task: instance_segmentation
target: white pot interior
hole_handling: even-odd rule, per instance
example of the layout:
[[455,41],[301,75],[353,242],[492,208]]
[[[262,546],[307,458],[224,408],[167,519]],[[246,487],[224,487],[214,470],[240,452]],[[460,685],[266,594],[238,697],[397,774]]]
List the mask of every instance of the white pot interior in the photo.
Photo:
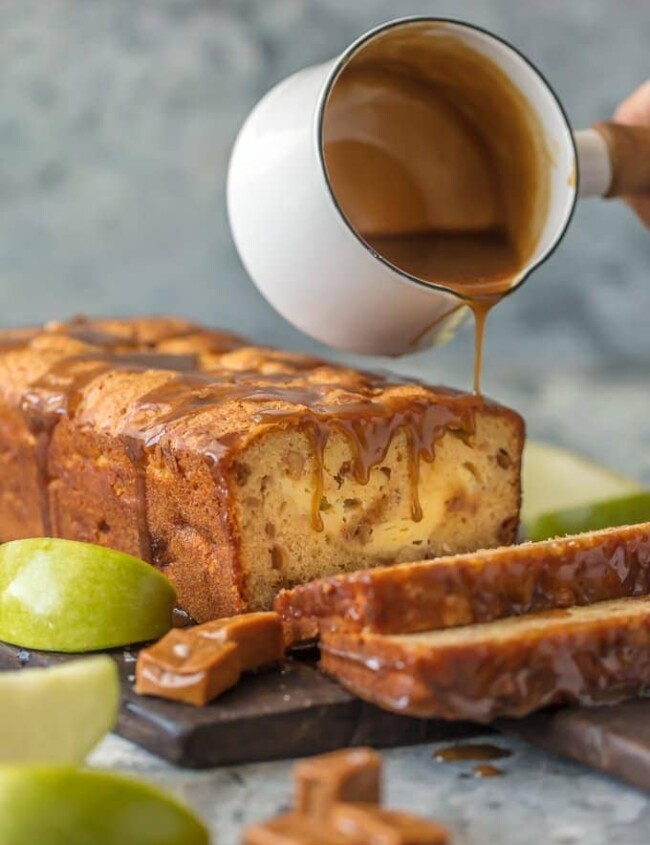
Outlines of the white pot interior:
[[[382,256],[382,232],[417,232],[435,220],[435,225],[447,232],[462,231],[467,222],[451,203],[433,205],[417,186],[446,183],[447,194],[465,196],[464,208],[471,207],[472,226],[489,229],[493,209],[480,181],[489,177],[467,138],[452,132],[439,132],[442,146],[436,147],[435,156],[428,155],[426,145],[436,131],[436,121],[444,121],[444,116],[415,98],[395,98],[395,105],[385,120],[373,106],[379,96],[386,97],[386,73],[397,79],[427,74],[427,61],[440,62],[440,48],[458,41],[499,68],[526,101],[526,109],[535,114],[535,152],[544,198],[535,211],[534,235],[526,252],[526,263],[511,280],[513,288],[556,246],[570,218],[577,194],[576,157],[572,133],[558,100],[537,70],[514,49],[489,33],[459,22],[417,18],[390,23],[363,37],[343,55],[329,84],[324,105],[320,145],[325,175],[340,213],[357,236]],[[407,277],[418,280],[417,264],[406,268],[391,256],[386,260]],[[369,67],[373,68],[362,90],[350,86],[350,80]],[[357,179],[362,186],[354,197],[346,194],[348,183]],[[341,171],[337,150],[345,150],[347,172]],[[372,63],[378,54],[382,58],[375,71]]]

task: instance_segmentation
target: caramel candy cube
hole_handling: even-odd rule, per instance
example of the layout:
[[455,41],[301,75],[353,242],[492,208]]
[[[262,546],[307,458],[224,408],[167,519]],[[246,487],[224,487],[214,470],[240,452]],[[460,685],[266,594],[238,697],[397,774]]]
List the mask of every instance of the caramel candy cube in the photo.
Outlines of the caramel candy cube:
[[189,703],[198,706],[204,705],[227,689],[238,684],[241,673],[237,644],[231,642],[215,643],[196,638],[187,629],[177,629],[171,631],[154,645],[141,651],[137,660],[135,691],[140,694],[153,695]]
[[244,832],[242,841],[243,845],[367,845],[365,839],[337,832],[334,828],[318,820],[292,813],[277,817],[264,824],[256,825],[247,828]]
[[446,845],[449,841],[448,832],[437,824],[405,812],[385,810],[374,805],[346,803],[338,803],[331,808],[328,822],[338,833],[349,837],[353,840],[360,839],[366,845]]
[[215,642],[232,642],[237,644],[242,671],[249,671],[280,661],[284,655],[284,644],[283,629],[279,615],[274,612],[258,612],[216,620],[196,626],[192,631],[199,637]]
[[200,706],[206,704],[239,681],[241,673],[281,660],[284,654],[283,630],[278,614],[270,612],[249,614],[217,620],[193,627],[172,630],[154,645],[141,651],[137,661],[135,691],[140,694],[155,695]]
[[326,819],[333,805],[338,802],[353,802],[371,804],[379,804],[381,800],[381,757],[369,747],[339,751],[305,760],[295,766],[296,792],[295,807],[296,813],[322,820]]

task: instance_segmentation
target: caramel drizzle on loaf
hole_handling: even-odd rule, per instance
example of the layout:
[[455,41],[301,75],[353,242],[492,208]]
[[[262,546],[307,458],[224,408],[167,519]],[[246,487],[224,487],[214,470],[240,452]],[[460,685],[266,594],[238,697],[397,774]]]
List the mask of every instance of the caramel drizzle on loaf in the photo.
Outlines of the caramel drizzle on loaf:
[[[403,430],[406,436],[411,516],[416,522],[423,517],[418,492],[420,460],[434,461],[436,442],[449,430],[464,439],[474,434],[475,412],[484,406],[484,399],[443,388],[428,389],[414,380],[389,379],[380,375],[351,371],[303,356],[279,358],[280,373],[230,369],[218,363],[221,354],[247,345],[233,336],[186,326],[166,336],[163,341],[201,335],[209,339],[206,349],[214,355],[206,364],[199,354],[169,354],[157,350],[155,341],[141,342],[82,321],[58,325],[44,333],[62,335],[90,346],[87,350],[59,358],[22,396],[21,407],[36,444],[43,527],[45,534],[57,533],[48,498],[48,452],[53,432],[60,418],[74,418],[87,387],[113,370],[135,374],[153,370],[170,373],[167,380],[134,401],[133,425],[119,434],[136,472],[137,513],[142,557],[151,560],[151,543],[148,530],[145,474],[148,451],[164,444],[171,427],[210,408],[236,403],[248,408],[247,427],[218,436],[207,427],[198,446],[215,471],[234,442],[249,435],[251,426],[280,425],[302,429],[311,442],[314,460],[311,524],[316,531],[324,529],[320,509],[324,481],[324,454],[331,432],[339,431],[351,446],[353,476],[358,483],[367,484],[372,469],[384,460],[396,433]],[[33,337],[16,342],[27,347]],[[399,393],[404,386],[412,389],[409,395]]]
[[[148,393],[141,401],[141,409],[153,411],[162,407],[169,409],[156,415],[154,424],[141,430],[148,448],[158,444],[169,425],[200,412],[206,407],[233,401],[272,404],[278,402],[291,404],[290,411],[267,407],[251,414],[251,422],[258,425],[274,423],[300,427],[310,439],[315,464],[311,513],[312,528],[318,531],[324,530],[320,509],[324,484],[324,454],[331,432],[336,429],[347,439],[353,455],[352,475],[359,484],[367,484],[371,470],[385,459],[394,435],[401,429],[406,433],[411,505],[411,514],[414,521],[422,520],[422,511],[418,494],[419,460],[434,461],[436,441],[450,429],[466,437],[474,432],[474,413],[481,401],[469,396],[466,404],[459,408],[457,395],[449,392],[432,404],[430,400],[395,396],[388,399],[383,395],[386,388],[410,382],[391,382],[380,376],[366,376],[357,390],[342,390],[333,383],[296,384],[295,373],[260,377],[259,373],[245,372],[225,375],[205,374],[181,375]],[[216,465],[236,434],[204,443],[203,451]],[[330,398],[334,391],[337,400],[334,404]]]

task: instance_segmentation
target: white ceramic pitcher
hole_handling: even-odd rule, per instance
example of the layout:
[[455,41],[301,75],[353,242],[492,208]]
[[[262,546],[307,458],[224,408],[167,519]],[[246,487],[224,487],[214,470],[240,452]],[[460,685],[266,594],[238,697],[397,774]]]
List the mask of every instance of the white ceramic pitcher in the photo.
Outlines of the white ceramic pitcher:
[[534,254],[513,282],[513,291],[554,251],[566,230],[578,197],[623,195],[650,189],[650,129],[601,124],[596,128],[573,133],[559,100],[536,68],[512,46],[480,28],[456,21],[419,17],[387,22],[359,38],[337,59],[298,72],[272,89],[251,112],[234,145],[228,176],[227,199],[232,233],[246,269],[267,300],[290,322],[309,335],[333,347],[366,354],[402,355],[447,339],[468,310],[459,306],[459,297],[447,287],[424,282],[387,262],[371,249],[344,217],[329,183],[323,154],[323,117],[328,96],[340,73],[363,47],[380,36],[384,38],[407,27],[419,27],[435,48],[435,40],[441,33],[454,36],[493,62],[509,77],[536,112],[553,155],[547,171],[550,198],[546,218]]

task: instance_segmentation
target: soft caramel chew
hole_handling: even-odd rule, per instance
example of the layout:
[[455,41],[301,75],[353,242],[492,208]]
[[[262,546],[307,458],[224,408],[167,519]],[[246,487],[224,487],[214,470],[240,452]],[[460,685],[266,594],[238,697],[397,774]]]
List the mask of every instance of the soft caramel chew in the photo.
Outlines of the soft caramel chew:
[[358,748],[338,751],[304,760],[297,764],[294,769],[296,788],[295,809],[297,813],[319,819],[325,819],[329,814],[334,804],[338,802],[362,802],[366,804],[379,804],[381,800],[381,757],[370,748]]
[[243,841],[244,845],[447,845],[449,839],[447,831],[435,823],[406,813],[381,809],[372,805],[350,804],[335,805],[331,818],[320,821],[294,813],[283,815],[271,820],[265,824],[252,826],[245,830]]
[[333,806],[330,813],[329,822],[336,831],[351,837],[360,838],[368,845],[447,845],[449,838],[447,830],[436,823],[405,812],[384,809],[371,805],[347,803],[341,803]]
[[358,634],[326,632],[321,639],[322,668],[361,698],[393,711],[418,716],[486,722],[500,716],[523,716],[547,705],[569,703],[588,704],[609,703],[645,693],[650,687],[650,600],[647,596],[599,602],[595,604],[516,617],[493,622],[406,635],[390,635],[362,632]]
[[335,830],[330,824],[295,813],[290,813],[276,817],[263,824],[251,826],[245,829],[242,841],[244,845],[372,845],[365,838],[349,836]]
[[248,827],[244,832],[243,845],[447,845],[449,840],[447,832],[437,824],[406,813],[384,809],[381,805],[381,757],[369,747],[343,750],[301,761],[294,768],[296,795],[294,810],[264,823]]
[[75,322],[0,334],[0,537],[4,539],[48,535],[100,543],[141,557],[158,567],[175,583],[181,605],[199,622],[253,610],[269,609],[278,591],[325,575],[509,543],[516,537],[520,497],[520,464],[524,425],[515,413],[478,397],[410,381],[359,372],[302,355],[252,346],[240,338],[169,317]]
[[140,694],[162,697],[202,706],[238,683],[242,672],[250,671],[280,661],[284,653],[282,630],[279,618],[273,611],[247,614],[181,629],[173,629],[155,644],[140,651],[137,662],[135,691]]
[[543,542],[526,544],[355,573],[323,579],[280,593],[274,605],[282,617],[287,641],[292,644],[315,638],[320,626],[329,630],[366,630],[378,633],[408,633],[490,621],[505,617],[623,597],[650,593],[650,522],[638,525],[604,530]]

